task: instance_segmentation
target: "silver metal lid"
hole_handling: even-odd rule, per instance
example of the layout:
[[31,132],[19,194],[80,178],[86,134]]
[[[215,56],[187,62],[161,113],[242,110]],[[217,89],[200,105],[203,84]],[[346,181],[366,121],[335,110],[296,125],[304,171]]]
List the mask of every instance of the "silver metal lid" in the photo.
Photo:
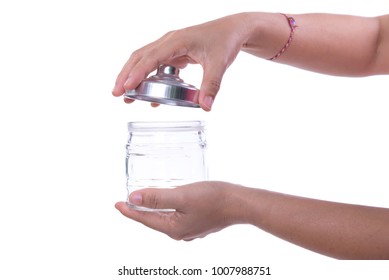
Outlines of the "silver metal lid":
[[179,69],[172,66],[164,65],[160,65],[157,71],[156,75],[149,77],[141,82],[137,88],[133,90],[127,90],[124,95],[125,98],[143,100],[163,104],[179,106],[193,107],[198,108],[200,107],[197,101],[199,91],[195,86],[185,83],[179,76]]

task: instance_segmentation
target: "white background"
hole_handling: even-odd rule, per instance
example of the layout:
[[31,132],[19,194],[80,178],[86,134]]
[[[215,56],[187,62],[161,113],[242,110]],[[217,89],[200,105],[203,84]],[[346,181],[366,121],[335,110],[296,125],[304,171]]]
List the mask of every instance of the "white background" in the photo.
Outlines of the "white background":
[[[145,101],[129,105],[110,95],[116,76],[132,51],[172,30],[203,22],[240,11],[262,11],[291,13],[326,12],[373,16],[388,13],[389,9],[385,1],[249,1],[143,1],[38,1],[17,0],[0,2],[0,277],[7,279],[131,279],[116,274],[120,267],[184,267],[209,269],[213,266],[270,266],[273,276],[268,279],[326,279],[338,276],[356,279],[388,279],[388,262],[339,262],[295,246],[250,226],[234,226],[202,239],[189,242],[177,241],[125,218],[114,207],[114,202],[125,199],[124,152],[127,121],[165,119],[202,119],[208,122],[209,159],[211,178],[298,195],[344,202],[388,207],[389,165],[389,98],[386,77],[344,78],[316,74],[241,54],[227,72],[212,112],[208,114],[197,109],[163,106],[153,110]],[[186,81],[199,86],[202,74],[200,66],[190,66],[181,73]],[[184,279],[208,279],[203,276]]]

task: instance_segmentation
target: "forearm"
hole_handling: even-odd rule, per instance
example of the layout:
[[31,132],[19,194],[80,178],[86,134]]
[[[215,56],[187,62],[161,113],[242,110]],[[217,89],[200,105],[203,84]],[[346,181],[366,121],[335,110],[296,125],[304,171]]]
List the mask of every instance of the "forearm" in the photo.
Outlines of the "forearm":
[[235,214],[235,223],[248,223],[290,242],[316,252],[336,258],[345,259],[389,259],[389,209],[337,203],[293,196],[257,189],[253,189],[241,187],[237,187],[232,193],[231,201]]
[[[302,14],[293,16],[297,25],[292,42],[286,52],[275,61],[317,72],[334,75],[351,76],[362,76],[389,73],[389,67],[387,61],[389,57],[388,27],[389,16],[371,18],[352,16],[328,14]],[[262,58],[269,58],[276,54],[285,44],[290,34],[290,28],[284,16],[280,14],[264,13],[246,13],[243,18],[247,22],[252,24],[247,24],[248,29],[245,40],[242,44],[242,50]]]

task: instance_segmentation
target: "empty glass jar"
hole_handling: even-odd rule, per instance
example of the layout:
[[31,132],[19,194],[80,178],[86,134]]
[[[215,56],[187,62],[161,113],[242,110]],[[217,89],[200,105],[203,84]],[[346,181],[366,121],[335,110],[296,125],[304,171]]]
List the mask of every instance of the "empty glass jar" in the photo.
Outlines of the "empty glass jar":
[[[205,155],[206,146],[205,129],[205,124],[201,121],[181,121],[177,122],[128,122],[128,141],[126,147],[126,166],[127,186],[128,194],[136,190],[152,187],[157,188],[167,188],[192,183],[198,181],[203,181],[208,179],[208,172]],[[134,206],[129,203],[129,206],[139,210],[152,210],[146,208]],[[163,209],[156,209],[160,211]]]

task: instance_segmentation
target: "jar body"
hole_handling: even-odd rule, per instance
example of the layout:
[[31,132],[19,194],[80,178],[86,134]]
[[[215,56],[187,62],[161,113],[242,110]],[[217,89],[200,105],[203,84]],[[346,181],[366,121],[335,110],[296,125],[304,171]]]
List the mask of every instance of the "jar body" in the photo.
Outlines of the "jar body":
[[[132,122],[128,123],[128,139],[126,147],[126,167],[127,187],[128,195],[133,191],[145,188],[168,188],[191,183],[198,181],[203,181],[208,179],[208,171],[205,154],[206,147],[205,126],[203,122],[199,121],[183,121],[181,122]],[[150,209],[134,206],[129,203],[129,206],[139,210],[152,210]],[[154,209],[160,211],[164,209]]]

